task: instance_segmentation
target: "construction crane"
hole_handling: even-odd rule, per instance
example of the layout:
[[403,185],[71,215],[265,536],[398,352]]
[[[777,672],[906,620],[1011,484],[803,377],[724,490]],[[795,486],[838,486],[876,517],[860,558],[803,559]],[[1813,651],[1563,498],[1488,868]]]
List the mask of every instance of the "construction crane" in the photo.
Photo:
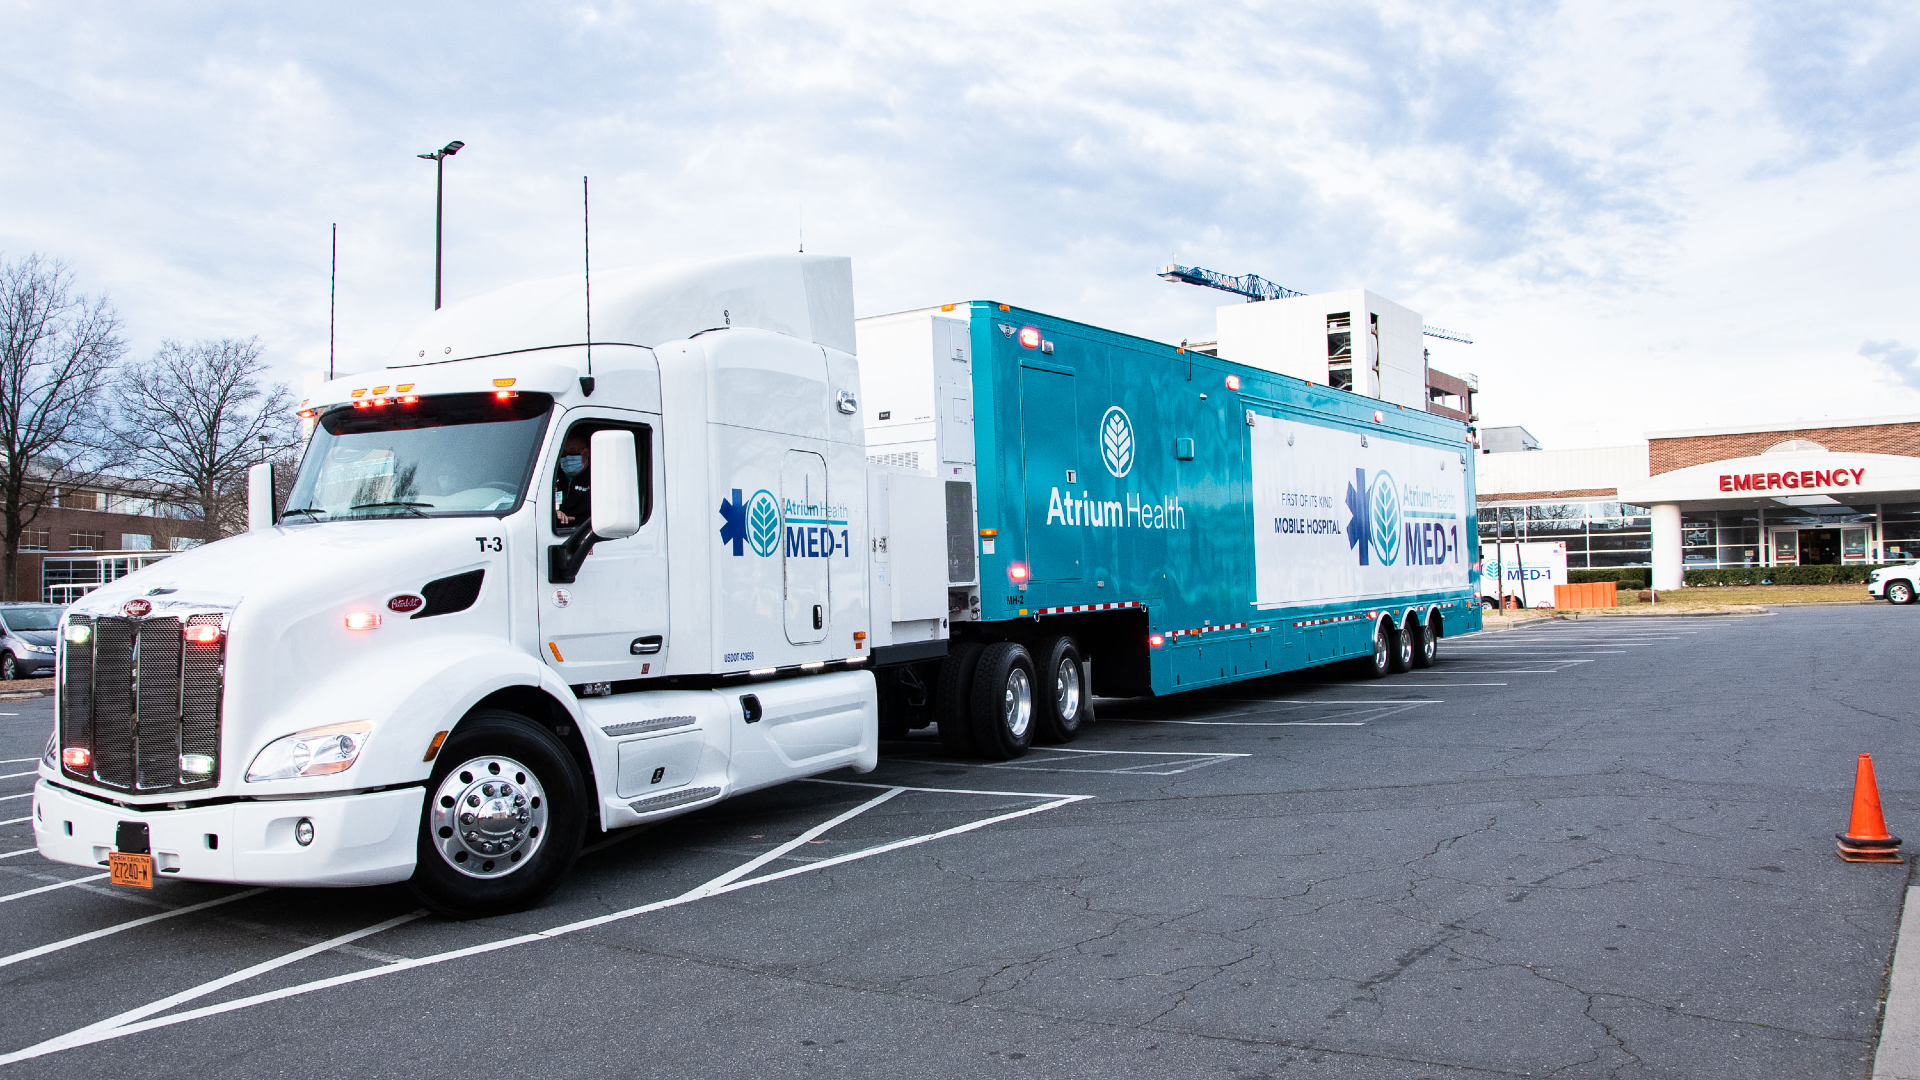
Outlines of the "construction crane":
[[[1233,276],[1201,268],[1170,263],[1159,268],[1158,276],[1165,280],[1213,288],[1247,297],[1249,302],[1300,297],[1308,294],[1284,287],[1253,274]],[[1422,335],[1472,345],[1472,339],[1464,333],[1423,325]]]

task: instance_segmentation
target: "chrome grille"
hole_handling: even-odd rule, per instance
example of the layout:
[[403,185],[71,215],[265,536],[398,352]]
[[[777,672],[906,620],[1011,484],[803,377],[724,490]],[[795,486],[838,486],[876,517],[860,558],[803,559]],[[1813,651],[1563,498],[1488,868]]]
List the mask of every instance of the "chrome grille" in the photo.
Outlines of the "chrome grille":
[[[183,619],[171,615],[143,618],[70,616],[69,624],[93,627],[87,645],[66,644],[60,715],[61,747],[88,747],[92,753],[91,768],[78,771],[63,765],[66,775],[140,793],[206,788],[218,783],[221,704],[224,676],[224,634],[212,644],[187,642],[182,629],[199,625],[223,626],[224,615],[203,612]],[[211,757],[215,768],[206,776],[183,773],[182,756],[191,754]]]

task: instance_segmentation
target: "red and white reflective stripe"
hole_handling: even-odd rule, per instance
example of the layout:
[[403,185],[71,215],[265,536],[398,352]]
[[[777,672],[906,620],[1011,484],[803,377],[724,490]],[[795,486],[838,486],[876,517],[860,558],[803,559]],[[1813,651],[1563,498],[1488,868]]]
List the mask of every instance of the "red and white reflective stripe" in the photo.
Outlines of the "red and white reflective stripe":
[[1370,619],[1374,617],[1373,612],[1364,615],[1358,614],[1299,621],[1294,622],[1292,626],[1296,628]]
[[1139,608],[1143,606],[1140,602],[1129,601],[1066,606],[1036,609],[1035,614],[1042,615],[1098,611],[1120,609]]
[[1166,632],[1166,637],[1195,636],[1229,630],[1244,629],[1249,624],[1243,623],[1213,625],[1195,629],[1178,630]]

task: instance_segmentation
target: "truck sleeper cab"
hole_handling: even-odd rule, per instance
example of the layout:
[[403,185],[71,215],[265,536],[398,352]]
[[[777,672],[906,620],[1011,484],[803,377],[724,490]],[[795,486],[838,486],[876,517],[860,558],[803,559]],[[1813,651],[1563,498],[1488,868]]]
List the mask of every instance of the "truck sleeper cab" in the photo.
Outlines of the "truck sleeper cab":
[[[146,857],[155,876],[289,886],[407,883],[435,911],[466,918],[535,904],[559,882],[589,828],[614,829],[689,811],[734,794],[843,767],[871,770],[877,755],[876,688],[866,652],[864,466],[861,429],[835,402],[857,392],[847,259],[753,258],[616,276],[596,290],[597,328],[613,339],[575,346],[575,284],[534,283],[443,309],[407,339],[385,367],[325,385],[300,406],[314,427],[288,505],[276,513],[257,475],[252,529],[113,582],[74,604],[61,628],[56,730],[36,783],[33,820],[39,850],[59,862],[101,866],[116,852]],[[586,474],[591,512],[579,521],[580,497],[566,478]],[[744,531],[722,540],[727,511],[729,499]],[[560,458],[587,458],[571,475]]]

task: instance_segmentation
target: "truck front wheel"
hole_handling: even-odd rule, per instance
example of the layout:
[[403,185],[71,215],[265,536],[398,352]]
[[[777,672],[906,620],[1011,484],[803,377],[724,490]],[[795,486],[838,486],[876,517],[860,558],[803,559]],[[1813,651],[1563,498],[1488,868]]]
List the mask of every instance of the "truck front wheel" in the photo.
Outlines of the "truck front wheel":
[[1034,735],[1035,673],[1031,656],[1023,646],[1009,641],[989,644],[980,654],[973,690],[973,752],[980,756],[995,760],[1008,760],[1021,756],[1031,744]]
[[554,890],[577,856],[583,829],[584,785],[571,754],[552,732],[510,711],[489,710],[471,715],[458,726],[442,748],[428,784],[411,890],[427,907],[446,917],[466,919],[517,911],[538,903]]
[[1885,595],[1888,601],[1893,604],[1903,605],[1913,603],[1915,599],[1915,591],[1913,585],[1903,580],[1888,583],[1885,589]]
[[1092,719],[1091,693],[1084,677],[1085,668],[1076,644],[1071,637],[1059,636],[1043,642],[1035,707],[1038,740],[1051,743],[1065,743],[1075,738],[1083,726]]

